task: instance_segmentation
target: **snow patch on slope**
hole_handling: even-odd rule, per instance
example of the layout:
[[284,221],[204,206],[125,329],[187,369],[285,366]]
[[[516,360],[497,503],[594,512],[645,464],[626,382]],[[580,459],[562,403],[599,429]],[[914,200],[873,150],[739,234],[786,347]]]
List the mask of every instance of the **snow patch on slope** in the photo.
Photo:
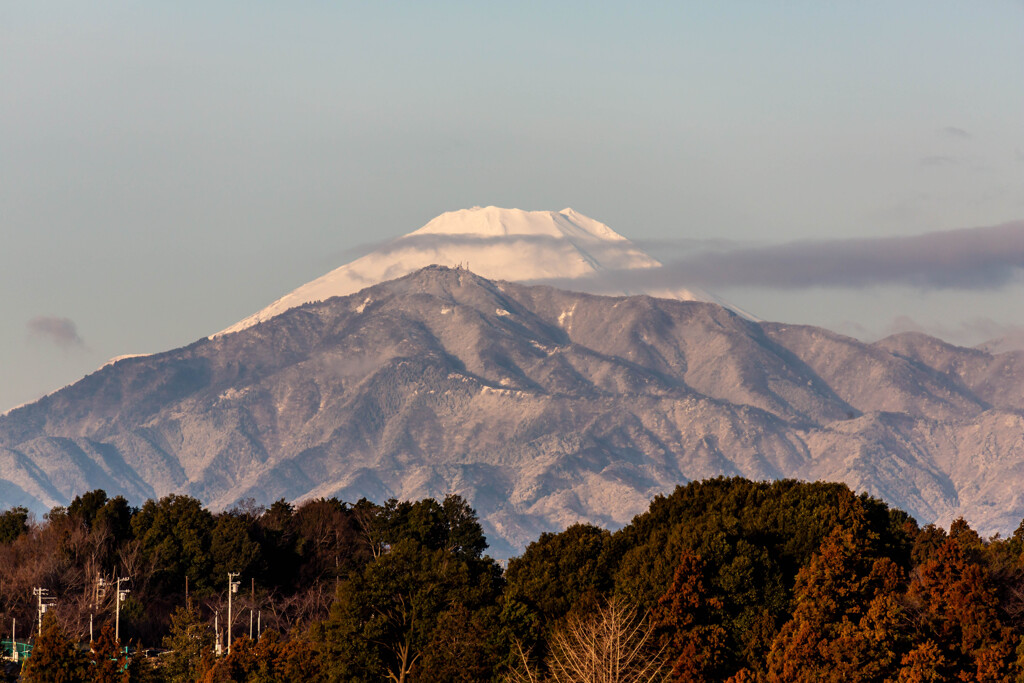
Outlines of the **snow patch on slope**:
[[112,358],[97,369],[102,369],[109,366],[113,365],[122,360],[133,358],[140,358],[148,356],[152,354],[124,354]]

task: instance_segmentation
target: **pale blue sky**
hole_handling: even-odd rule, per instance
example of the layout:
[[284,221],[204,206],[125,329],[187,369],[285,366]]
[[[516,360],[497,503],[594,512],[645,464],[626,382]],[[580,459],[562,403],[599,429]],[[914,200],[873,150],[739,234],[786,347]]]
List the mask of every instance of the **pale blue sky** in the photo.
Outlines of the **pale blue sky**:
[[[166,350],[223,328],[350,258],[353,246],[410,232],[443,211],[488,204],[529,209],[574,208],[639,241],[719,238],[756,243],[899,236],[1024,220],[1024,2],[1010,1],[597,3],[367,2],[0,2],[0,411],[72,382],[114,355]],[[1024,285],[1018,277],[1000,287],[972,290],[876,286],[801,290],[726,286],[718,293],[764,318],[831,326],[869,338],[909,324],[892,322],[901,315],[958,341],[975,343],[989,332],[1024,326]]]

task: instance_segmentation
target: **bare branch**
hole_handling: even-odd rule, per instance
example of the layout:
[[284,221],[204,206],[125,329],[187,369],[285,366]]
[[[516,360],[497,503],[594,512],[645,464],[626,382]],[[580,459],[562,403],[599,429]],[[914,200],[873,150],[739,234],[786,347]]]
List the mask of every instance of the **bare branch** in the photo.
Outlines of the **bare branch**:
[[549,667],[552,683],[650,683],[667,678],[667,670],[662,650],[653,648],[653,631],[645,618],[639,615],[635,607],[623,603],[620,599],[613,598],[598,613],[587,619],[574,618],[552,638],[552,653]]

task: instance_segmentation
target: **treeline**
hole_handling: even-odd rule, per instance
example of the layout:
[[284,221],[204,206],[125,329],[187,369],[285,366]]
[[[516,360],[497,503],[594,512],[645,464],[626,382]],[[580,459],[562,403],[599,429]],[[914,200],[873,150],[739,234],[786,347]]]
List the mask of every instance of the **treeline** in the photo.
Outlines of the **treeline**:
[[[32,525],[23,508],[0,513],[0,630],[17,620],[20,641],[36,626],[37,587],[56,597],[21,680],[156,681],[655,681],[1024,681],[1024,530],[1006,539],[983,539],[960,519],[947,530],[918,526],[907,514],[837,484],[718,479],[681,486],[615,534],[586,524],[542,536],[504,569],[485,554],[486,541],[474,511],[461,499],[344,503],[330,498],[293,506],[281,500],[266,509],[251,504],[212,514],[193,498],[173,495],[135,507],[94,490]],[[215,653],[227,624],[228,572],[239,572],[240,591],[232,595],[232,653]],[[130,576],[120,614],[120,645],[111,633],[113,595],[112,580]],[[167,649],[156,657],[143,657],[146,646]],[[89,616],[95,633],[90,651]]]

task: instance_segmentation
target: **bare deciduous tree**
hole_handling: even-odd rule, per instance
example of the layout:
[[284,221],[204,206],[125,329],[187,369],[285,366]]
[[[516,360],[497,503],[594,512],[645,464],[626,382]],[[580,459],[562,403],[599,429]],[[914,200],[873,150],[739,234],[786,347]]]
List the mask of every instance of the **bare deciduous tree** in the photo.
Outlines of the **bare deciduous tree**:
[[647,620],[633,606],[613,597],[597,614],[585,619],[573,618],[553,636],[548,678],[554,683],[649,683],[662,680],[668,675],[662,651],[655,646],[651,628]]
[[518,639],[514,639],[513,643],[516,649],[516,654],[518,661],[516,666],[505,673],[502,679],[503,683],[540,683],[541,677],[530,664],[529,659],[529,652],[524,652],[522,645]]

